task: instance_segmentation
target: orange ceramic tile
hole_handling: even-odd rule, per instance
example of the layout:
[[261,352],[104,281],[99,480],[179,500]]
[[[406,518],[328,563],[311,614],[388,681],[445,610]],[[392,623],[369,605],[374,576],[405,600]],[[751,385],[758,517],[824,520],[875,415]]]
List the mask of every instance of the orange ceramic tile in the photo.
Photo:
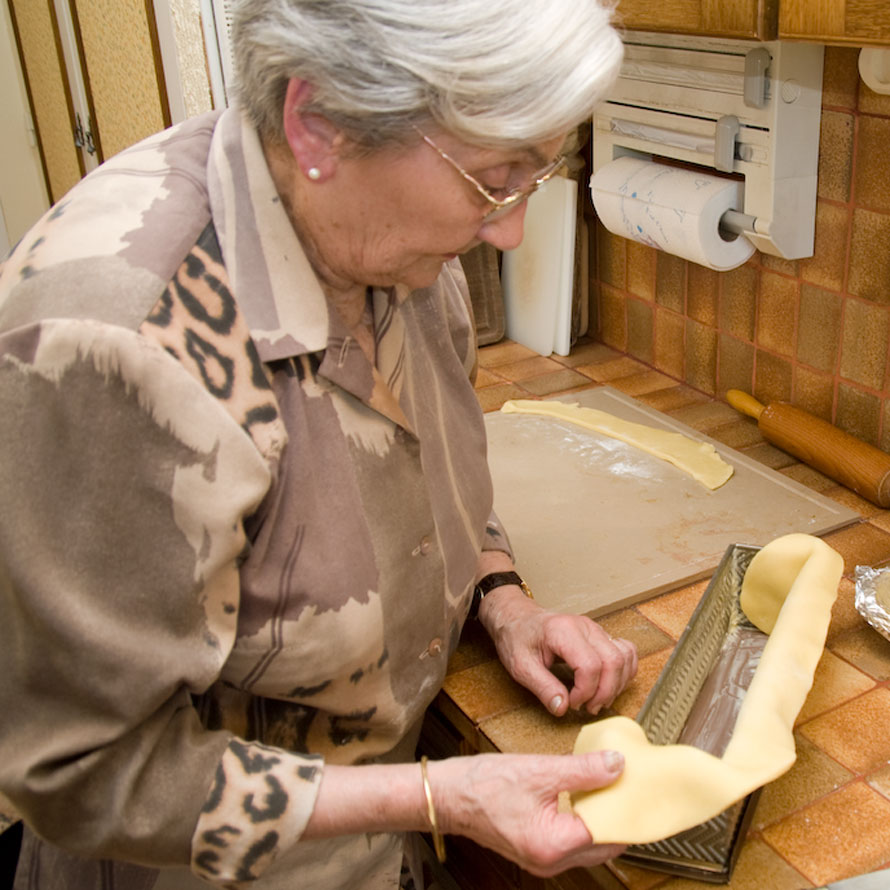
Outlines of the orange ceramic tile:
[[763,253],[756,253],[750,262],[758,261],[764,270],[779,273],[794,278],[799,277],[799,262],[796,260],[789,260],[784,258]]
[[870,786],[887,798],[890,798],[890,765],[882,767],[869,775],[866,780]]
[[854,119],[852,113],[823,110],[821,118],[818,178],[818,195],[823,198],[844,202],[849,201],[852,164]]
[[[730,882],[727,890],[804,890],[813,886],[809,881],[765,844],[756,840],[747,844],[741,852]],[[709,885],[700,882],[686,879],[676,878],[663,885],[659,886],[659,890],[702,890]]]
[[839,107],[852,110],[856,108],[859,86],[861,81],[858,70],[858,49],[854,47],[843,47],[827,46],[825,50],[822,95],[823,107]]
[[762,349],[757,349],[755,356],[755,375],[754,396],[763,403],[767,404],[772,401],[790,401],[792,393],[792,366],[789,360],[782,356],[775,355]]
[[648,370],[639,373],[626,376],[610,381],[610,385],[631,397],[638,397],[674,387],[677,385],[677,381],[658,371]]
[[695,263],[689,263],[687,270],[687,304],[686,313],[690,318],[710,327],[717,327],[719,278],[717,272]]
[[872,522],[853,525],[825,536],[825,540],[833,547],[841,553],[845,560],[845,573],[853,573],[856,565],[881,566],[890,560],[890,534],[878,528]]
[[825,495],[836,502],[845,506],[858,513],[864,518],[875,516],[883,512],[881,508],[869,501],[863,498],[850,489],[840,485],[838,485],[825,491]]
[[590,388],[593,384],[589,377],[568,368],[564,368],[560,370],[521,380],[521,386],[534,396],[546,396],[583,388]]
[[860,389],[856,386],[842,381],[838,386],[835,425],[870,444],[877,445],[880,425],[880,400],[878,396]]
[[890,119],[860,114],[858,121],[858,134],[857,161],[855,171],[855,186],[857,203],[872,210],[885,211],[890,210],[890,169],[886,148],[890,138]]
[[496,368],[501,365],[508,364],[539,355],[535,351],[523,345],[511,340],[503,340],[498,343],[480,348],[478,352],[480,366],[488,368]]
[[629,354],[640,360],[649,364],[653,361],[654,311],[652,304],[636,299],[628,299],[626,303],[627,319],[627,334],[626,349]]
[[649,621],[636,610],[628,608],[594,620],[613,638],[622,638],[633,642],[637,649],[638,657],[644,657],[672,646],[675,641]]
[[828,422],[833,419],[834,397],[834,379],[832,375],[811,370],[804,365],[800,364],[794,368],[794,396],[793,403],[798,407]]
[[757,268],[748,263],[738,268],[721,274],[720,281],[719,326],[722,331],[744,341],[750,342],[754,341],[757,296],[760,284],[760,276]]
[[599,383],[610,384],[618,378],[644,373],[649,370],[644,364],[629,356],[622,356],[609,361],[599,362],[577,366],[575,370],[583,373]]
[[527,705],[532,701],[536,701],[531,694],[512,679],[499,661],[488,661],[447,676],[442,689],[470,719],[477,723],[487,717]]
[[581,365],[593,364],[617,359],[622,356],[618,351],[598,341],[586,339],[573,345],[568,356],[560,356],[555,354],[551,357],[556,361],[568,367],[575,368]]
[[654,890],[655,887],[660,888],[670,879],[663,874],[650,870],[637,867],[626,862],[620,857],[607,864],[608,870],[618,878],[627,890]]
[[550,358],[537,354],[511,362],[502,363],[497,366],[497,373],[503,377],[513,382],[518,382],[544,374],[565,369],[562,365]]
[[708,434],[713,430],[739,419],[739,413],[734,409],[724,402],[711,400],[679,408],[670,412],[672,417],[700,432]]
[[688,384],[703,392],[713,395],[716,391],[717,351],[717,330],[689,318],[686,324],[686,348],[685,379]]
[[805,281],[835,291],[841,290],[844,284],[844,274],[847,256],[849,220],[849,209],[844,205],[835,204],[820,199],[817,203],[816,214],[814,256],[800,260],[801,278]]
[[466,622],[462,631],[460,643],[448,662],[447,671],[449,675],[486,662],[497,660],[497,652],[489,634],[478,621],[471,620]]
[[677,257],[659,250],[656,255],[656,302],[660,305],[682,314],[685,308],[686,274],[687,265],[685,261]]
[[863,298],[882,304],[890,303],[890,264],[875,262],[873,258],[890,255],[890,214],[880,213],[858,208],[854,209],[850,250],[850,268],[847,288],[849,292]]
[[843,333],[841,351],[840,374],[846,379],[873,389],[880,389],[884,384],[888,346],[890,339],[890,308],[848,297],[845,301]]
[[821,371],[833,373],[836,365],[841,331],[842,301],[838,294],[805,283],[801,285],[799,327],[797,345],[797,358],[811,367]]
[[763,437],[756,425],[747,420],[739,418],[735,421],[710,431],[709,436],[722,443],[735,449],[742,449],[763,441]]
[[655,291],[655,251],[652,247],[633,241],[627,241],[627,291],[650,302],[654,301]]
[[861,695],[875,686],[874,680],[831,652],[825,650],[816,668],[812,687],[796,721],[799,725],[811,719]]
[[772,469],[778,470],[796,464],[796,459],[784,451],[764,441],[756,445],[743,449],[743,453],[747,456]]
[[505,401],[512,399],[528,398],[529,392],[513,384],[504,383],[477,389],[476,395],[484,412],[498,411]]
[[859,628],[864,620],[855,608],[855,585],[853,579],[849,577],[843,577],[839,585],[837,598],[833,607],[827,642],[829,649],[833,649],[834,640],[846,634]]
[[753,345],[720,332],[718,344],[718,381],[716,393],[718,398],[725,398],[726,392],[731,389],[738,389],[750,393],[753,387],[754,373],[754,361],[755,349]]
[[684,384],[680,384],[667,389],[649,393],[636,395],[637,399],[652,408],[668,413],[673,413],[679,409],[707,402],[709,398]]
[[663,594],[649,601],[638,603],[635,607],[638,611],[673,638],[678,640],[686,628],[694,610],[698,605],[707,587],[708,581],[701,581],[675,591]]
[[654,356],[654,363],[657,368],[674,378],[679,380],[685,378],[685,321],[682,315],[659,307],[656,311],[655,323]]
[[886,827],[890,822],[890,802],[861,781],[847,786],[764,830],[763,837],[783,858],[818,886],[875,869],[890,860],[890,837]]
[[492,385],[496,385],[504,382],[502,377],[480,365],[477,370],[477,375],[475,385],[477,389]]
[[831,640],[831,651],[877,681],[890,681],[890,642],[860,616],[858,628]]
[[797,759],[789,771],[762,789],[751,824],[752,830],[759,830],[783,818],[848,783],[854,777],[852,773],[840,765],[805,738],[798,735],[795,739]]
[[780,470],[781,473],[815,491],[820,492],[826,491],[836,486],[835,481],[816,470],[802,463],[794,463]]
[[886,763],[890,757],[890,692],[886,688],[878,687],[803,725],[800,729],[800,733],[848,769],[860,774],[871,771]]
[[599,321],[600,336],[603,342],[610,346],[623,352],[626,348],[627,332],[627,325],[625,304],[626,300],[622,292],[604,285],[600,288]]
[[881,510],[880,512],[868,518],[869,523],[886,532],[890,532],[890,510]]
[[761,276],[761,282],[757,316],[757,342],[760,347],[783,356],[791,356],[794,352],[794,339],[796,310],[798,299],[798,281],[769,272],[764,272]]
[[627,280],[626,272],[628,240],[611,233],[598,223],[596,236],[597,246],[597,265],[600,281],[614,288],[625,289]]
[[580,729],[593,719],[590,715],[571,710],[561,718],[553,717],[539,702],[486,719],[480,723],[479,729],[497,750],[507,753],[571,754]]
[[671,652],[668,648],[640,658],[637,674],[622,693],[618,696],[612,706],[613,712],[632,718],[636,717],[655,683],[658,679]]

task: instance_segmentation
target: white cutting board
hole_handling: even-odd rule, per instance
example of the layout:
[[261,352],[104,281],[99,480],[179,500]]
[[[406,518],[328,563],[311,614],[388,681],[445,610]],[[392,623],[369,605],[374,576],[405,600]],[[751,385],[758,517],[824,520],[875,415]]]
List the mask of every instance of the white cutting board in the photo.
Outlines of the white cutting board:
[[596,408],[635,422],[676,431],[697,440],[711,442],[723,458],[735,468],[731,479],[714,492],[672,465],[624,443],[554,418],[495,412],[486,415],[495,509],[510,536],[519,570],[543,606],[568,612],[601,614],[710,575],[730,544],[764,545],[773,538],[789,532],[823,533],[858,521],[860,515],[610,387],[599,387],[559,399]]
[[501,278],[507,337],[545,355],[554,353],[567,356],[570,350],[577,194],[577,183],[573,180],[558,176],[551,179],[529,198],[524,224],[524,237],[518,248],[503,253]]

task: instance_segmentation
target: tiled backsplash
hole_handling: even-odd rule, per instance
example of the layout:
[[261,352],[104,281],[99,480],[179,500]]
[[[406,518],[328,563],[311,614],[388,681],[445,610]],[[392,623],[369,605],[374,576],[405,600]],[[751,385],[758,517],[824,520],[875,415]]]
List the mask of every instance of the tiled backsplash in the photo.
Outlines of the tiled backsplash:
[[888,451],[890,446],[890,96],[877,95],[862,83],[858,74],[858,48],[826,47],[818,191],[814,257],[793,262],[757,253],[740,269],[719,273],[613,235],[597,224],[595,231],[596,260],[591,301],[591,333],[608,344],[707,394],[723,398],[727,389],[736,388],[751,392],[761,401],[789,401]]

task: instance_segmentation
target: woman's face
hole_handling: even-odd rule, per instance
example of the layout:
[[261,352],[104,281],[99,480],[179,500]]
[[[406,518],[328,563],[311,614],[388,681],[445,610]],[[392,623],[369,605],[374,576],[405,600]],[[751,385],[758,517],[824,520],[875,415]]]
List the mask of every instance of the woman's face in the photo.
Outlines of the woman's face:
[[[357,284],[387,286],[399,283],[414,288],[431,285],[440,273],[443,263],[485,241],[502,250],[516,248],[522,240],[526,201],[489,222],[485,216],[491,205],[436,149],[418,136],[417,143],[407,148],[386,150],[367,157],[339,159],[336,174],[327,181],[330,201],[325,203],[323,225],[315,227],[315,243],[328,269],[342,281]],[[498,198],[504,189],[532,182],[536,173],[555,159],[564,141],[563,137],[519,150],[494,150],[472,146],[442,132],[426,133],[452,160]]]

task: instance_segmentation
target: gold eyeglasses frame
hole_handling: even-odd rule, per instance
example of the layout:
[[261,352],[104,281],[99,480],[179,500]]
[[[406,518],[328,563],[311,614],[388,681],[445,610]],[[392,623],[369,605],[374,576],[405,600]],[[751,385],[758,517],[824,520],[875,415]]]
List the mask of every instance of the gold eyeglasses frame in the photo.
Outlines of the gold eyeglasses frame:
[[482,217],[487,222],[505,215],[526,200],[561,169],[566,162],[566,156],[561,154],[545,167],[534,174],[531,183],[527,186],[514,190],[503,199],[495,198],[485,186],[469,173],[453,158],[441,148],[428,136],[419,129],[415,127],[424,142],[432,148],[461,175],[463,179],[472,185],[476,190],[490,205]]

